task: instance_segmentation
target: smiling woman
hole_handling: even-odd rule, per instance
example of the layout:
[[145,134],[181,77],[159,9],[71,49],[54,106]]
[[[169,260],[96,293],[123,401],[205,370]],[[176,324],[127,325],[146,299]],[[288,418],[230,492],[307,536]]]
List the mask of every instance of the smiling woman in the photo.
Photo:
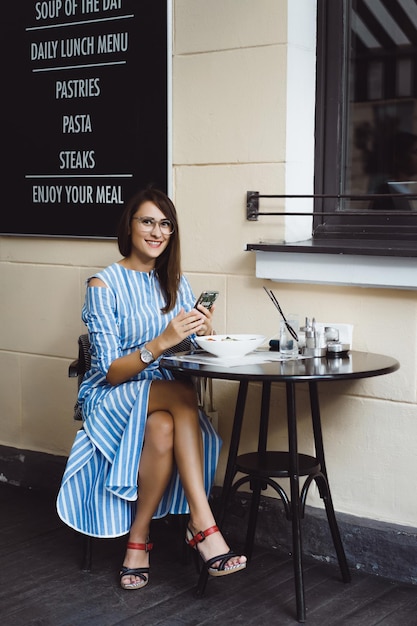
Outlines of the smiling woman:
[[161,191],[148,189],[137,194],[126,206],[120,221],[118,243],[123,258],[89,279],[81,318],[88,329],[91,348],[91,366],[80,387],[78,401],[84,417],[84,427],[77,434],[62,482],[57,504],[59,515],[70,526],[90,536],[113,537],[129,533],[125,559],[120,572],[120,583],[123,589],[140,589],[149,582],[150,527],[152,518],[173,514],[191,513],[185,541],[198,551],[210,575],[219,577],[246,568],[246,557],[231,551],[217,527],[208,499],[216,468],[221,442],[208,418],[199,410],[196,391],[190,380],[177,380],[160,366],[160,358],[167,351],[189,337],[212,333],[212,313],[202,305],[194,306],[195,297],[187,280],[181,273],[179,236],[176,210],[171,200]]

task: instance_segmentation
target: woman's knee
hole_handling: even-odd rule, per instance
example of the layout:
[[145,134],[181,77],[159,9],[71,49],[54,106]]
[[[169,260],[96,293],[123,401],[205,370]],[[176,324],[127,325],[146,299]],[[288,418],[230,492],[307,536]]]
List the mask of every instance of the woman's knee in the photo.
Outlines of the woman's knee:
[[166,452],[173,449],[174,431],[174,424],[173,419],[170,413],[166,411],[155,411],[148,416],[145,433],[145,440],[152,443],[153,447],[162,453]]

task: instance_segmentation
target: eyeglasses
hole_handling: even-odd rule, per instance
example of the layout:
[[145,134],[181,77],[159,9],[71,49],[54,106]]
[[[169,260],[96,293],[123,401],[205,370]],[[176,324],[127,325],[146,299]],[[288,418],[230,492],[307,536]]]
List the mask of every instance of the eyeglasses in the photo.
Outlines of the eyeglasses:
[[163,235],[170,235],[175,231],[174,224],[168,219],[163,219],[158,221],[152,218],[148,217],[133,217],[133,219],[137,221],[140,229],[145,232],[152,232],[157,225]]

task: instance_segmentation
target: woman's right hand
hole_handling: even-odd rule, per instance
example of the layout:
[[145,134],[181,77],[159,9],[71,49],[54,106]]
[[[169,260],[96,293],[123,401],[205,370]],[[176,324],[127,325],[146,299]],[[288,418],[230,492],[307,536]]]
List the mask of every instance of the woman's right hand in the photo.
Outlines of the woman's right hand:
[[161,354],[166,350],[176,345],[188,337],[193,334],[197,334],[200,329],[204,326],[205,318],[203,314],[195,309],[193,309],[189,312],[185,312],[182,308],[179,313],[171,320],[159,338],[149,342],[150,346],[154,342],[160,340],[162,344],[162,349]]

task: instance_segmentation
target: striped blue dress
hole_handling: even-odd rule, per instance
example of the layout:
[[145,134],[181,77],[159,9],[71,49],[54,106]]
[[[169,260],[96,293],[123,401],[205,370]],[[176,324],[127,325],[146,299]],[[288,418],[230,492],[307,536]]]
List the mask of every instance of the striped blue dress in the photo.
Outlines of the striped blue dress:
[[[134,518],[138,495],[137,478],[147,416],[148,397],[152,380],[172,378],[170,372],[160,369],[158,360],[148,366],[135,377],[117,386],[111,386],[106,381],[106,374],[113,360],[137,350],[164,330],[171,319],[178,314],[181,307],[188,311],[193,307],[195,299],[188,281],[182,276],[176,307],[166,315],[160,312],[165,303],[155,272],[148,273],[132,271],[116,263],[95,275],[106,283],[108,288],[88,287],[81,317],[87,327],[91,345],[91,368],[85,376],[78,393],[84,417],[83,428],[77,432],[67,463],[57,499],[57,510],[60,517],[68,526],[93,537],[116,537],[128,533]],[[213,482],[222,442],[204,413],[200,410],[200,422],[204,446],[204,478],[207,496]],[[169,514],[182,514],[190,512],[178,473],[176,469],[153,517],[158,518]]]

